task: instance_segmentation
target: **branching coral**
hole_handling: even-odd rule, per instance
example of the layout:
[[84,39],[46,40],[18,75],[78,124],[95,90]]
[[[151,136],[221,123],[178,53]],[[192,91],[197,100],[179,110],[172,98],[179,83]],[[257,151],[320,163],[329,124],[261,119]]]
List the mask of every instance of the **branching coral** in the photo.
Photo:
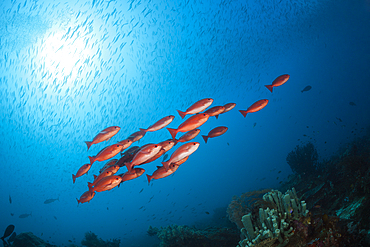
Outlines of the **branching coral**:
[[316,167],[318,159],[318,154],[316,149],[313,144],[310,142],[303,146],[296,146],[295,149],[288,154],[286,160],[289,165],[294,173],[300,174],[303,175],[308,175],[316,172]]

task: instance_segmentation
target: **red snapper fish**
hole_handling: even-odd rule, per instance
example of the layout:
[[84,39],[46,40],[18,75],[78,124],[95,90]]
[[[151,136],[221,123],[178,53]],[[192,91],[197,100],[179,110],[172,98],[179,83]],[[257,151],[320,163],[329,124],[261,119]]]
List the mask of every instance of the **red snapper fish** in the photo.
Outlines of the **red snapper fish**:
[[95,192],[85,191],[87,192],[85,192],[81,195],[80,199],[77,199],[76,197],[77,202],[82,204],[83,203],[89,202],[95,195]]
[[109,159],[113,157],[122,151],[123,145],[121,144],[114,144],[107,147],[102,150],[95,156],[88,156],[88,157],[90,160],[90,164],[92,164],[96,161],[104,161]]
[[120,175],[122,179],[121,183],[126,181],[134,179],[141,176],[145,171],[144,169],[140,168],[133,168],[131,173],[127,172],[124,172],[126,173]]
[[157,159],[172,148],[174,146],[175,142],[172,140],[168,140],[157,143],[162,146],[162,149],[155,155],[153,157],[142,163],[143,164],[149,163]]
[[133,142],[131,143],[138,141],[142,138],[143,138],[146,132],[139,130],[141,131],[138,131],[130,135],[127,139],[131,140]]
[[213,103],[213,99],[209,98],[207,98],[198,101],[191,106],[184,112],[177,110],[179,114],[181,117],[182,118],[189,114],[195,114],[201,112],[207,108]]
[[74,184],[76,179],[76,178],[81,176],[85,174],[87,174],[87,173],[91,167],[91,164],[86,164],[82,166],[81,166],[76,174],[77,175],[72,174],[73,182]]
[[169,160],[165,162],[162,162],[163,166],[165,167],[166,171],[170,168],[170,164],[173,163],[177,162],[187,157],[193,153],[198,149],[199,145],[199,143],[197,142],[192,142],[181,145],[177,150],[174,151]]
[[281,86],[282,85],[286,82],[287,82],[290,77],[290,75],[286,74],[279,76],[273,81],[271,85],[265,85],[265,87],[269,89],[272,93],[273,91],[273,87]]
[[208,139],[209,138],[213,138],[221,135],[225,133],[228,129],[228,128],[224,126],[219,126],[221,127],[217,127],[213,129],[209,132],[207,136],[203,135],[202,136],[205,142],[206,144]]
[[218,115],[222,113],[223,111],[224,113],[225,107],[223,106],[215,106],[211,108],[204,112],[205,113],[209,115],[211,118],[211,116],[215,116],[216,118],[217,119],[218,119]]
[[95,191],[100,192],[110,190],[117,186],[121,183],[122,179],[120,176],[115,175],[111,175],[103,178],[89,191],[93,192]]
[[119,160],[115,159],[113,159],[109,161],[99,170],[99,173],[103,172],[106,168],[111,166],[115,164],[117,164],[115,163]]
[[159,130],[165,127],[170,124],[173,120],[175,116],[171,115],[170,115],[161,119],[146,129],[141,129],[140,127],[140,131],[145,132],[143,133],[150,132],[151,132]]
[[94,175],[94,181],[92,183],[88,182],[88,185],[90,191],[94,185],[95,186],[99,181],[105,177],[109,176],[114,175],[113,171],[107,171],[100,173],[98,176]]
[[185,142],[189,141],[193,139],[200,133],[200,129],[195,129],[193,130],[192,130],[188,132],[187,132],[181,136],[178,140],[174,140],[175,144],[175,145],[179,142]]
[[123,140],[119,142],[118,143],[118,144],[122,144],[123,145],[122,150],[121,152],[127,148],[130,147],[133,142],[133,141],[129,139],[124,139],[126,140]]
[[177,132],[187,132],[191,130],[195,129],[199,127],[203,124],[209,119],[209,115],[205,113],[201,113],[190,117],[184,122],[176,129],[168,128],[167,129],[170,133],[173,139],[175,140]]
[[113,137],[114,135],[118,133],[121,128],[117,126],[112,126],[103,130],[93,138],[93,141],[89,142],[90,141],[85,141],[86,144],[89,151],[90,146],[91,148],[91,145],[96,144],[101,142],[106,141]]
[[251,105],[247,110],[239,110],[244,117],[246,117],[247,113],[251,113],[256,112],[262,109],[267,105],[268,101],[267,99],[264,99],[260,100]]
[[148,180],[148,184],[150,184],[150,181],[153,179],[158,179],[166,177],[172,174],[178,169],[179,165],[171,164],[168,170],[166,170],[164,166],[157,166],[157,170],[151,175],[146,174]]
[[225,109],[221,114],[225,113],[233,109],[236,105],[236,103],[228,103],[224,105]]
[[130,174],[132,171],[132,169],[133,167],[141,164],[154,156],[161,150],[162,146],[158,144],[148,144],[144,146],[136,153],[131,162],[126,162],[125,164]]

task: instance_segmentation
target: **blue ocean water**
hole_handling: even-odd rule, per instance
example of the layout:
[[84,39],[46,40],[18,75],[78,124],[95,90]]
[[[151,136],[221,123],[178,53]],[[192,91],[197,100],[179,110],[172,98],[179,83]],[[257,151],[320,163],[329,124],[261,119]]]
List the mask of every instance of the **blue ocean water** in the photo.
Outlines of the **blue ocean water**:
[[[91,1],[5,0],[0,3],[0,62],[1,170],[0,229],[5,229],[8,224],[15,224],[17,232],[30,232],[57,245],[67,245],[69,239],[78,245],[86,232],[91,231],[104,239],[119,238],[124,246],[144,246],[157,241],[146,233],[149,226],[186,225],[208,225],[214,215],[214,210],[228,205],[232,197],[251,190],[276,187],[292,172],[286,161],[287,154],[297,145],[310,141],[315,144],[321,159],[329,157],[342,145],[361,133],[370,124],[370,32],[370,0],[254,1],[113,1],[95,0]],[[106,162],[95,162],[88,174],[72,182],[72,177],[82,165],[89,162],[88,156],[96,155],[102,148],[124,139],[140,128],[146,128],[164,116],[175,115],[175,119],[168,127],[177,128],[183,121],[175,110],[185,110],[196,101],[209,97],[215,100],[212,106],[236,103],[236,108],[216,119],[212,117],[200,128],[202,133],[194,139],[200,143],[199,149],[170,177],[152,181],[149,186],[145,175],[134,180],[125,182],[113,190],[99,193],[88,203],[78,205],[76,201],[87,188],[87,184]],[[85,141],[91,141],[102,129],[115,125],[122,129],[109,141],[93,145],[87,152]],[[171,137],[166,129],[145,134],[137,145],[160,142]],[[239,113],[261,98],[270,101],[262,111],[248,114],[245,118]],[[228,131],[224,135],[210,139],[206,145],[201,137],[217,126],[228,126]],[[281,74],[289,74],[290,78],[284,85],[274,88],[272,93],[265,87]],[[161,159],[141,167],[152,175]],[[54,203],[44,204],[45,199],[57,199]],[[33,214],[25,218],[18,218],[22,214]],[[300,92],[307,86],[313,87],[308,91]]]

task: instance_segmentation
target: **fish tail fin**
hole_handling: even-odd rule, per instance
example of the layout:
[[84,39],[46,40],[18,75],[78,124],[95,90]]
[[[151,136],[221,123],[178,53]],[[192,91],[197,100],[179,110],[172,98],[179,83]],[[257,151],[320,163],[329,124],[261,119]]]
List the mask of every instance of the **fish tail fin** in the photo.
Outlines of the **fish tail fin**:
[[94,179],[95,180],[97,176],[98,175],[93,175]]
[[150,175],[146,174],[148,182],[148,186],[149,185],[152,178],[152,175]]
[[167,172],[169,169],[169,165],[170,165],[169,161],[165,162],[161,162]]
[[147,129],[145,129],[139,128],[139,130],[145,134],[147,131]]
[[128,173],[132,173],[132,169],[131,162],[126,162],[125,165],[127,167],[128,171]]
[[273,92],[273,86],[271,85],[265,85],[266,88],[270,90],[269,91]]
[[240,114],[241,113],[245,118],[247,114],[247,111],[243,110],[239,110]]
[[183,119],[186,115],[186,113],[179,110],[177,110],[177,111],[181,117]]
[[93,164],[95,161],[95,156],[90,157],[92,156],[88,156],[89,160],[90,160],[90,164]]
[[94,183],[88,182],[88,187],[90,192],[91,191],[93,184]]
[[76,177],[76,175],[72,174],[73,183],[75,183]]
[[214,116],[216,117],[214,118],[218,119],[219,115],[220,114]]
[[167,129],[170,133],[172,137],[172,139],[176,140],[175,139],[176,135],[178,131],[177,129],[167,128]]
[[80,201],[80,200],[76,198],[76,199],[79,205]]
[[204,135],[202,135],[202,136],[204,140],[206,144],[209,137]]
[[92,142],[88,141],[85,141],[85,142],[87,146],[87,150],[89,150],[90,146],[91,148]]
[[175,139],[174,140],[173,138],[174,143],[174,147],[179,141]]

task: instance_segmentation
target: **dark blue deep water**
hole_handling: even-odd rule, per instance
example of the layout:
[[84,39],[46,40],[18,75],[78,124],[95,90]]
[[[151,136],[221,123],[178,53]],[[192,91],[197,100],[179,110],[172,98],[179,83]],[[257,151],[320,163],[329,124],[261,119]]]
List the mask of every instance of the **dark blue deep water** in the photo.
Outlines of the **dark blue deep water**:
[[[159,243],[157,239],[146,234],[149,226],[164,227],[170,224],[208,226],[214,221],[217,208],[226,208],[232,197],[248,191],[266,188],[277,188],[292,172],[286,160],[287,154],[297,146],[311,141],[318,150],[320,160],[330,157],[343,145],[362,133],[370,123],[370,0],[259,1],[255,0],[235,1],[193,0],[183,1],[141,1],[95,0],[91,1],[3,0],[0,4],[0,187],[0,231],[14,223],[17,233],[30,232],[53,244],[67,246],[71,242],[80,245],[85,233],[91,231],[103,239],[119,238],[122,246],[152,246]],[[72,175],[102,149],[124,139],[141,128],[146,128],[164,116],[174,115],[176,119],[167,127],[176,128],[183,122],[176,110],[185,111],[190,105],[203,98],[214,98],[213,106],[236,103],[236,107],[218,118],[212,117],[200,127],[201,133],[193,140],[201,143],[198,149],[172,176],[153,181],[149,185],[145,174],[152,174],[163,158],[142,166],[146,171],[144,175],[109,191],[97,193],[89,203],[77,204],[76,199],[87,190],[87,184],[106,162],[95,162],[89,172],[72,183]],[[101,130],[114,125],[122,128],[110,141],[93,145],[87,152],[85,141],[91,141]],[[154,132],[148,132],[136,145],[160,142],[172,137],[165,128]],[[268,99],[270,103],[262,110],[243,117],[238,110],[245,110],[259,99]],[[201,137],[217,126],[228,126],[228,131],[224,135],[210,139],[206,145]],[[281,74],[289,74],[290,78],[284,85],[274,88],[272,93],[264,87]],[[58,199],[54,203],[44,204],[45,199]],[[307,86],[311,86],[311,90],[300,92]],[[18,218],[23,214],[32,214],[25,218]],[[118,173],[126,172],[123,166]],[[179,146],[169,151],[169,155]]]

